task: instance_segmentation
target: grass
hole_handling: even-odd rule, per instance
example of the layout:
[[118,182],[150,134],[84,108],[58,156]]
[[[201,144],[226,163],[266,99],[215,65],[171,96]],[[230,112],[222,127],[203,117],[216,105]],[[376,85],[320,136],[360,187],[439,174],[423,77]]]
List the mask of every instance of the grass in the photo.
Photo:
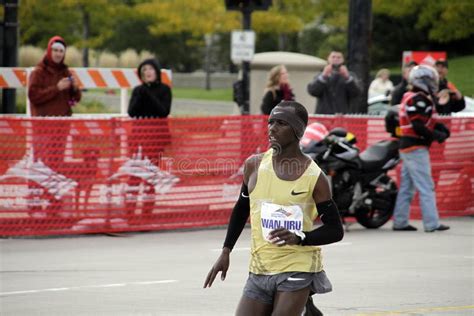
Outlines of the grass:
[[223,101],[227,101],[232,102],[232,88],[224,89],[215,89],[209,90],[193,88],[173,88],[173,98],[182,99],[191,99],[206,100]]
[[449,63],[449,70],[448,77],[449,81],[453,82],[460,91],[466,96],[474,98],[474,55],[451,59],[448,59]]
[[[216,89],[208,90],[196,88],[182,88],[172,87],[173,98],[182,99],[194,99],[203,100],[226,101],[232,102],[232,88],[220,89]],[[105,94],[107,91],[108,93],[112,92],[117,95],[120,95],[120,89],[88,89],[89,92]],[[131,93],[131,91],[128,92]]]

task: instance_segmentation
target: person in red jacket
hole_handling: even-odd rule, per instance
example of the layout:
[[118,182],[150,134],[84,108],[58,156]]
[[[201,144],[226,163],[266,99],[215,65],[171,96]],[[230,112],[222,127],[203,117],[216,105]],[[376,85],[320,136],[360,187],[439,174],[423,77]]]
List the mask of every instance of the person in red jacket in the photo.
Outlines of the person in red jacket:
[[404,94],[399,111],[401,135],[400,140],[400,156],[402,160],[401,181],[395,205],[393,231],[416,231],[417,228],[409,224],[410,205],[416,191],[418,190],[424,228],[425,232],[444,231],[450,227],[439,223],[439,216],[436,201],[434,183],[432,178],[429,149],[433,141],[444,142],[450,135],[449,130],[441,123],[436,121],[433,116],[436,112],[434,100],[438,87],[439,78],[435,69],[426,65],[421,65],[413,68],[410,72],[408,82],[412,86],[411,91]]
[[[58,116],[72,116],[72,111],[71,107],[81,99],[81,92],[79,89],[78,82],[72,75],[68,68],[64,63],[67,45],[62,37],[58,36],[54,36],[49,41],[45,55],[28,78],[28,96],[30,103],[31,115],[35,117]],[[65,150],[68,134],[69,136],[70,125],[67,120],[46,122],[43,120],[33,120],[33,156],[36,161],[40,160],[55,172],[61,174],[67,173],[68,169],[64,161]],[[62,208],[61,201],[53,198],[49,208],[49,215],[53,215]],[[30,209],[39,208],[36,206],[31,206]]]
[[[59,36],[54,36],[49,41],[46,52],[43,58],[37,65],[28,80],[28,97],[30,102],[31,116],[72,116],[72,111],[71,107],[77,103],[81,97],[81,92],[79,89],[78,82],[72,75],[64,61],[67,46],[63,38]],[[48,166],[56,171],[62,165],[67,137],[69,133],[69,123],[66,121],[59,122],[53,120],[54,124],[46,124],[42,121],[33,121],[33,142],[34,146],[33,150],[35,159],[40,159]]]
[[64,39],[59,36],[54,36],[49,41],[46,53],[29,77],[28,92],[28,97],[30,102],[30,106],[32,116],[72,116],[71,106],[78,102],[81,98],[81,93],[77,81],[72,75],[64,61],[67,47]]

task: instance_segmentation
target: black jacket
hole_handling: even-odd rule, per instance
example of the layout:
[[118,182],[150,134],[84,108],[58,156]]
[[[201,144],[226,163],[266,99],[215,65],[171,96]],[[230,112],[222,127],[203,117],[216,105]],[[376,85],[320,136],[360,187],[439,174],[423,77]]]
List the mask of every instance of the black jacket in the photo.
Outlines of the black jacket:
[[407,91],[407,87],[408,83],[406,79],[402,78],[402,81],[394,87],[391,97],[391,105],[397,105],[401,103],[403,96]]
[[[269,115],[273,108],[280,103],[280,102],[284,100],[283,91],[280,89],[276,89],[274,93],[270,90],[267,91],[264,96],[262,102],[261,106],[261,110],[262,114]],[[291,91],[292,99],[293,101],[294,99],[294,95]]]
[[350,113],[350,101],[360,94],[360,90],[355,78],[352,74],[349,80],[347,80],[339,74],[332,74],[328,79],[319,74],[308,84],[307,89],[309,94],[318,98],[316,109],[316,114]]
[[161,118],[165,118],[170,114],[172,98],[172,95],[170,87],[162,83],[160,78],[161,68],[158,62],[154,59],[148,59],[141,63],[138,68],[138,74],[141,74],[141,69],[144,65],[149,64],[155,68],[157,75],[157,81],[150,83],[144,83],[134,88],[132,94],[129,104],[128,113],[131,117],[137,118],[140,117]]
[[[440,105],[437,101],[436,104],[436,109],[437,113],[444,115],[448,115],[452,113],[453,112],[457,112],[462,111],[465,107],[465,100],[463,96],[460,100],[453,99],[455,98],[451,94],[448,103],[444,105]],[[448,81],[447,79],[443,79],[439,81],[439,87],[438,91],[444,90],[445,89],[449,89],[448,85]]]

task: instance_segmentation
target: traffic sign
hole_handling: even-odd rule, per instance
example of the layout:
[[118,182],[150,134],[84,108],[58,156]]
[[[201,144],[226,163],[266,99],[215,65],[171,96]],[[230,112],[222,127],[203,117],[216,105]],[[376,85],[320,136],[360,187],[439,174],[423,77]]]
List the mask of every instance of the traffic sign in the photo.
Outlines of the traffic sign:
[[250,30],[246,30],[244,31],[233,31],[231,41],[231,60],[235,63],[243,61],[250,61],[253,57],[255,49],[255,32]]

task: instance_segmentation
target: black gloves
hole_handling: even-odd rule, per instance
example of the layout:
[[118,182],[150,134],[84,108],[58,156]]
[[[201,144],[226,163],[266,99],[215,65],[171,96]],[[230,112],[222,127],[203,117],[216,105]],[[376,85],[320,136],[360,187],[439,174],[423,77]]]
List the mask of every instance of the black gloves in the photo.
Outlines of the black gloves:
[[450,137],[450,132],[449,130],[443,123],[437,122],[435,125],[433,132],[433,138],[439,143],[443,143],[446,139]]

